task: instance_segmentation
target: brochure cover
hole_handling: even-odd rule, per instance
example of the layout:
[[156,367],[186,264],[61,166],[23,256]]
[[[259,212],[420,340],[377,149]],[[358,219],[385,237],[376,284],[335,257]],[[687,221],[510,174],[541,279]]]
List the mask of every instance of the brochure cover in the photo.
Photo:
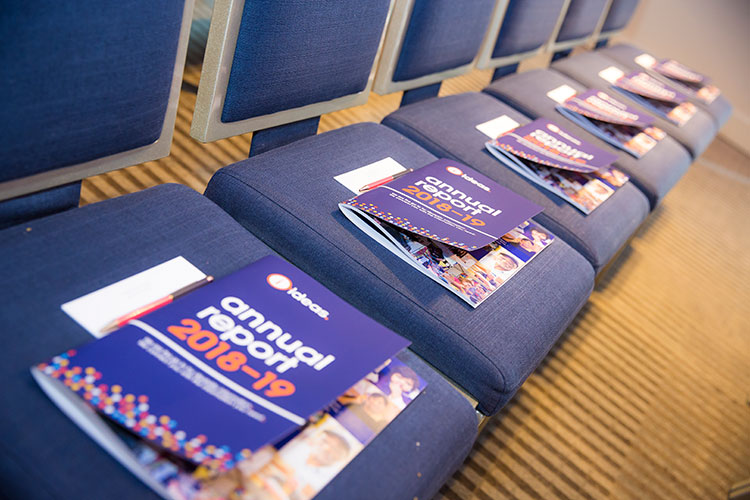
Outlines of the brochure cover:
[[486,146],[491,153],[506,165],[532,181],[565,200],[586,214],[598,207],[629,179],[626,174],[610,166],[618,157],[575,137],[547,119],[539,119],[512,130],[492,141],[487,142]]
[[[442,159],[398,178],[386,184],[339,204],[344,215],[358,227],[410,265],[451,291],[475,308],[553,240],[553,236],[538,226],[538,236],[515,246],[503,244],[503,236],[519,227],[526,228],[528,219],[541,212],[541,208],[457,161]],[[494,275],[495,263],[500,260],[504,261],[505,272]]]
[[[215,472],[232,468],[237,454],[251,453],[290,434],[365,375],[406,347],[410,343],[354,309],[301,271],[278,257],[268,256],[212,284],[204,286],[101,339],[70,350],[34,367],[34,377],[53,400],[80,425],[81,415],[68,411],[83,399],[101,415],[162,449]],[[109,450],[112,443],[101,443]]]
[[323,411],[312,416],[305,427],[272,446],[267,446],[253,454],[239,454],[234,457],[235,465],[228,471],[214,472],[165,453],[134,434],[118,429],[118,434],[138,463],[145,471],[149,480],[156,484],[165,497],[182,500],[219,499],[250,499],[307,500],[312,498],[320,491],[405,408],[424,390],[427,384],[414,370],[394,357],[360,380]]
[[634,72],[617,79],[614,84],[616,88],[648,109],[669,120],[679,126],[684,125],[695,113],[697,109],[692,103],[686,101],[687,96],[643,72]]
[[709,83],[709,79],[705,76],[691,69],[672,59],[665,59],[654,64],[653,69],[659,73],[685,86],[699,98],[708,104],[712,102],[720,95],[721,91],[716,86]]
[[605,92],[597,90],[589,90],[583,93],[568,98],[562,104],[557,106],[558,111],[572,121],[598,137],[637,158],[641,157],[653,148],[659,140],[663,139],[667,135],[660,129],[653,126],[654,118],[615,99]]

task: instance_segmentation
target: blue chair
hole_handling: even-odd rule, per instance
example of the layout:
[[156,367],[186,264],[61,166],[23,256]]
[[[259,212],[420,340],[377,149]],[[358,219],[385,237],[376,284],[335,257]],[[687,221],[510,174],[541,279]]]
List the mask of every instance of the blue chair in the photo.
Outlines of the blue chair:
[[[183,185],[162,185],[147,190],[68,211],[0,231],[0,259],[7,264],[0,271],[4,286],[0,294],[0,313],[4,319],[5,347],[0,372],[5,383],[0,414],[0,434],[3,444],[0,460],[3,482],[0,493],[11,498],[147,498],[156,496],[88,437],[52,403],[33,381],[28,367],[91,339],[90,335],[60,309],[61,304],[180,255],[208,274],[220,277],[273,252],[209,200]],[[356,482],[358,487],[385,499],[401,495],[427,497],[434,494],[467,455],[476,433],[477,417],[468,401],[412,353],[407,352],[400,357],[428,381],[429,387],[356,458],[323,492],[321,498],[341,498]]]
[[414,351],[452,380],[478,402],[478,410],[487,416],[497,413],[534,369],[586,300],[593,286],[593,271],[588,262],[561,240],[555,242],[475,310],[367,236],[340,213],[336,204],[351,197],[351,192],[335,180],[335,176],[388,157],[392,158],[407,168],[420,168],[437,158],[396,132],[378,124],[362,123],[298,141],[219,170],[209,183],[205,194],[272,248],[366,314],[411,340]]
[[[626,74],[630,72],[628,68],[611,59],[598,51],[583,53],[557,61],[551,65],[552,69],[564,74],[590,88],[608,88],[612,85],[604,78],[599,73],[613,66]],[[693,158],[697,158],[711,142],[717,133],[717,125],[712,117],[700,108],[683,126],[678,126],[658,116],[654,124],[662,129],[679,142],[690,152]],[[629,105],[642,110],[645,109],[625,96],[618,93],[618,98]]]
[[[671,86],[676,87],[680,86],[669,79],[650,69],[643,66],[638,62],[642,56],[652,57],[649,54],[634,46],[626,44],[620,44],[602,48],[596,51],[618,62],[632,71],[645,71],[652,76]],[[729,118],[732,112],[732,105],[724,95],[718,95],[709,105],[692,94],[688,88],[685,92],[688,96],[690,101],[707,113],[714,119],[717,124],[717,129],[720,129]]]
[[[436,160],[435,156],[385,126],[369,123],[339,129],[319,136],[303,138],[260,154],[251,154],[251,158],[218,171],[209,183],[206,194],[264,242],[362,311],[413,341],[413,350],[476,400],[479,411],[487,416],[497,413],[534,369],[588,297],[593,284],[593,268],[562,240],[554,243],[476,310],[393,255],[360,231],[339,212],[336,204],[351,197],[351,192],[333,178],[337,175],[391,156],[407,168],[418,168]],[[357,43],[350,44],[348,31],[342,30],[338,53],[321,52],[321,61],[351,58],[365,48]],[[283,106],[264,95],[248,94],[246,106]],[[297,45],[286,31],[269,30],[279,48]],[[333,72],[308,85],[335,88],[341,79]],[[245,52],[234,56],[249,60],[258,56]],[[287,69],[292,76],[302,67],[292,65]],[[306,96],[308,88],[297,86],[294,90]],[[296,123],[276,128],[279,134]],[[447,4],[437,1],[436,8],[443,9]],[[506,324],[501,333],[493,325]],[[254,70],[259,75],[265,69],[258,65]],[[246,46],[248,52],[262,47]],[[424,47],[423,39],[417,36],[418,44]],[[434,28],[422,32],[436,33]]]
[[77,206],[80,195],[80,180],[85,177],[163,157],[169,154],[188,39],[193,0],[173,0],[157,3],[135,0],[89,6],[79,2],[63,2],[42,6],[22,0],[4,1],[0,25],[4,50],[0,51],[0,85],[4,90],[3,106],[0,110],[0,166],[0,228]]
[[[657,205],[688,169],[692,160],[690,155],[680,144],[670,137],[665,137],[650,151],[639,160],[617,149],[570,121],[556,110],[558,103],[546,95],[552,90],[564,85],[572,88],[578,93],[589,90],[577,82],[556,71],[540,69],[508,76],[493,83],[483,91],[535,118],[543,117],[554,121],[574,133],[577,137],[618,155],[618,159],[614,165],[627,173],[631,177],[631,182],[643,192],[649,200],[652,210]],[[620,93],[608,90],[615,99],[620,99]]]

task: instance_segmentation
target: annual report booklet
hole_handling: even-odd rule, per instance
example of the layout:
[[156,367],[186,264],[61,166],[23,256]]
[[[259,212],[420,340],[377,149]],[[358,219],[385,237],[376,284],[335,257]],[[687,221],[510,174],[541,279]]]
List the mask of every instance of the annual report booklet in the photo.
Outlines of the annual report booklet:
[[656,144],[666,136],[665,132],[658,128],[653,126],[654,117],[629,106],[614,98],[605,92],[598,90],[590,90],[570,97],[556,107],[559,112],[586,130],[612,145],[630,154],[636,158],[640,158],[653,148]]
[[441,159],[339,204],[342,213],[359,228],[413,267],[453,292],[473,307],[477,307],[549,244],[554,240],[553,235],[528,219],[542,211],[540,207],[459,162]]
[[[267,446],[254,453],[242,452],[231,458],[235,466],[222,472],[213,473],[204,467],[193,464],[165,451],[121,428],[112,428],[148,478],[165,497],[177,500],[253,499],[262,500],[309,500],[320,491],[399,414],[424,390],[427,384],[417,373],[397,358],[393,358],[371,372],[324,409],[310,417],[306,425],[272,446]],[[206,452],[223,454],[222,450],[206,446]]]
[[528,179],[560,197],[586,214],[590,213],[608,199],[615,191],[629,180],[628,176],[611,165],[618,157],[578,138],[547,119],[538,119],[528,124],[517,127],[486,143],[487,149],[499,160]]
[[679,126],[683,125],[696,113],[697,109],[695,105],[687,101],[687,96],[644,72],[637,71],[618,78],[614,83],[615,87],[626,95],[650,110]]
[[695,96],[699,99],[708,104],[712,103],[721,93],[720,89],[711,83],[707,77],[693,70],[673,59],[664,59],[660,61],[645,53],[635,58],[635,61],[642,66],[652,70],[668,78],[670,82],[674,83],[678,89]]
[[[52,400],[96,441],[157,492],[168,497],[153,476],[149,475],[117,436],[129,435],[143,445],[165,454],[206,480],[234,470],[240,459],[252,458],[258,451],[280,442],[308,424],[310,417],[316,415],[407,346],[409,342],[357,311],[297,268],[276,256],[268,256],[230,275],[198,289],[100,339],[73,348],[31,368],[33,376]],[[404,403],[411,396],[402,393]]]

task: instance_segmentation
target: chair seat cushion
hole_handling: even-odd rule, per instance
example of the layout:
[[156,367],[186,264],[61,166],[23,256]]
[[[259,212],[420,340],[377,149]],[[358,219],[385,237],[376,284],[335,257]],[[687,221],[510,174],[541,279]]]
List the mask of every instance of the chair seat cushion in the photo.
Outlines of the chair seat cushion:
[[[635,70],[642,69],[634,59],[646,52],[632,45],[624,44],[618,44],[613,46],[600,49],[597,51],[625,66],[630,69]],[[690,97],[690,101],[692,102],[710,114],[717,124],[717,128],[721,128],[731,115],[732,111],[732,106],[728,99],[721,93],[711,103],[707,103],[695,97]],[[656,72],[651,73],[656,74]]]
[[[562,85],[568,85],[580,93],[588,89],[584,86],[559,72],[544,69],[510,75],[495,82],[485,89],[486,92],[535,118],[542,117],[552,120],[574,133],[578,137],[618,156],[614,165],[629,174],[633,183],[647,196],[653,209],[689,168],[692,160],[691,156],[679,143],[669,136],[660,141],[645,155],[638,160],[626,152],[614,147],[590,133],[564,116],[555,109],[558,103],[546,96],[548,92]],[[620,101],[621,95],[611,89],[607,92]]]
[[[615,66],[627,73],[628,68],[624,67],[616,61],[597,51],[590,51],[559,60],[551,65],[551,68],[564,74],[584,85],[591,88],[609,88],[611,84],[599,76],[599,72],[611,66]],[[687,148],[694,158],[698,157],[712,141],[718,131],[716,122],[708,113],[698,108],[695,114],[682,127],[658,116],[655,124]],[[618,92],[618,98],[629,105],[638,109],[645,110],[642,106]]]
[[[45,395],[30,376],[29,367],[92,338],[59,308],[63,303],[180,255],[208,274],[222,276],[273,252],[207,199],[185,186],[165,185],[59,214],[0,231],[0,260],[5,263],[0,272],[4,285],[0,291],[0,315],[3,319],[4,347],[0,372],[5,385],[0,397],[0,474],[4,478],[0,495],[12,498],[157,498],[151,491],[76,427]],[[430,384],[429,389],[375,440],[359,460],[374,454],[376,461],[367,463],[374,476],[357,474],[357,478],[377,488],[379,475],[399,478],[407,492],[430,486],[432,492],[444,482],[470,446],[477,426],[470,404],[456,391],[409,354],[406,358]],[[412,460],[423,468],[421,480],[398,467],[397,460]],[[393,462],[381,458],[385,450],[398,449],[403,456],[394,457]],[[421,441],[424,449],[415,451],[403,443],[413,439]],[[426,450],[445,462],[438,465],[423,454]],[[338,481],[348,481],[351,466],[343,471]],[[414,430],[422,427],[435,434],[421,434]],[[442,417],[446,404],[451,412]]]
[[403,107],[385,118],[382,123],[402,133],[438,156],[455,158],[545,208],[535,219],[564,240],[587,259],[597,271],[601,269],[627,241],[648,214],[648,202],[641,192],[629,183],[618,189],[613,196],[587,216],[561,198],[529,181],[503,164],[488,152],[484,145],[490,139],[474,126],[506,114],[520,124],[527,124],[530,119],[509,106],[488,95],[480,93],[469,93],[430,100]]
[[593,278],[592,267],[563,241],[556,241],[476,309],[413,268],[358,229],[339,211],[337,204],[352,197],[352,192],[334,180],[335,176],[388,157],[392,158],[407,168],[418,168],[436,160],[434,156],[396,132],[378,124],[362,123],[308,138],[221,169],[210,181],[206,194],[272,248],[359,309],[412,341],[413,350],[463,388],[479,402],[479,410],[486,414],[496,414],[538,364],[590,294]]

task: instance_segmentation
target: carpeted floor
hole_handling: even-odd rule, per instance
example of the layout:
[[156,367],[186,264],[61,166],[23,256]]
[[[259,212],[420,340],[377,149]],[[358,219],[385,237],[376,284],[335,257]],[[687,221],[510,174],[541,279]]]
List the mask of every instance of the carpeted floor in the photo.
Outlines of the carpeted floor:
[[[750,227],[750,159],[717,138],[644,225],[627,248],[601,278],[589,302],[554,349],[505,409],[485,427],[467,461],[437,496],[442,499],[552,498],[723,499],[731,484],[750,477]],[[170,157],[84,180],[82,205],[167,182],[181,182],[201,192],[215,170],[248,156],[250,135],[200,145],[188,135],[200,70],[200,50],[191,48]],[[367,105],[323,116],[320,132],[363,121],[378,121],[399,106],[399,93],[383,97],[373,94]],[[490,80],[489,72],[478,71],[444,83],[441,94],[481,90]],[[203,46],[208,20],[197,20],[192,46]]]

